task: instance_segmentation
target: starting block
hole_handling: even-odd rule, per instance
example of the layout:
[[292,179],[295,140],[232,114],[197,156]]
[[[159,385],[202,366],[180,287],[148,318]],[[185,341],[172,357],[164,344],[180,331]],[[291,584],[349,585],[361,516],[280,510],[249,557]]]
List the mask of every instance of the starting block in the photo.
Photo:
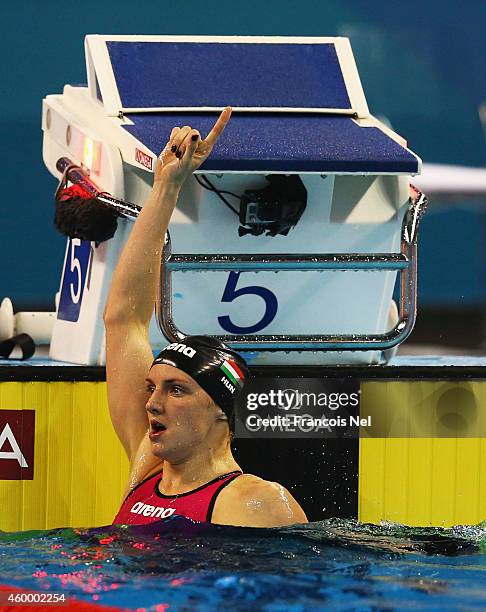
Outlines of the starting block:
[[[223,107],[231,105],[234,113],[209,158],[185,183],[171,222],[164,255],[163,289],[149,334],[154,350],[187,334],[213,334],[243,353],[251,365],[364,364],[383,362],[412,329],[415,320],[417,228],[427,200],[411,188],[410,177],[420,173],[421,160],[407,148],[405,140],[370,115],[349,42],[347,38],[135,36],[88,35],[85,41],[88,86],[65,86],[62,95],[48,95],[43,102],[43,157],[48,170],[60,180],[62,157],[81,169],[93,186],[117,199],[142,206],[151,188],[156,157],[164,147],[174,126],[190,125],[206,136]],[[104,363],[104,331],[102,317],[111,277],[130,230],[131,220],[120,219],[115,237],[99,245],[75,239],[68,240],[50,352],[52,359],[91,365]],[[274,219],[261,195],[272,176],[299,176],[306,193],[305,210],[287,234],[266,232]],[[401,277],[401,296],[395,321],[392,298],[397,274]],[[246,217],[240,208],[245,193],[261,194],[253,200],[247,197]],[[248,227],[239,233],[240,223]]]

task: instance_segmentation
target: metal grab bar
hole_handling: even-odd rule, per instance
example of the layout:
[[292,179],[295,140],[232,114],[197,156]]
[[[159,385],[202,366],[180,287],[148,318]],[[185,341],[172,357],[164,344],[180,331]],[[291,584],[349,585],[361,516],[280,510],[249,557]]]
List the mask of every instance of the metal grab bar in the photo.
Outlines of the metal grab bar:
[[339,254],[334,255],[330,254],[313,255],[305,254],[266,254],[262,255],[242,254],[220,255],[185,255],[177,254],[171,255],[165,265],[169,271],[206,271],[210,270],[227,271],[271,271],[294,270],[306,271],[317,270],[390,270],[399,271],[408,267],[408,261],[403,255],[396,253],[390,254]]
[[174,323],[172,315],[172,272],[187,270],[250,271],[317,270],[339,270],[400,271],[399,321],[393,329],[383,334],[292,335],[285,334],[271,335],[213,335],[238,351],[303,351],[384,350],[392,348],[402,342],[411,334],[416,318],[417,286],[417,242],[419,222],[427,206],[427,198],[411,186],[411,194],[409,206],[402,223],[401,253],[359,254],[205,254],[201,255],[185,254],[172,254],[169,231],[166,236],[161,266],[162,290],[157,306],[157,313],[159,324],[165,336],[171,341],[180,341],[187,335],[180,331]]

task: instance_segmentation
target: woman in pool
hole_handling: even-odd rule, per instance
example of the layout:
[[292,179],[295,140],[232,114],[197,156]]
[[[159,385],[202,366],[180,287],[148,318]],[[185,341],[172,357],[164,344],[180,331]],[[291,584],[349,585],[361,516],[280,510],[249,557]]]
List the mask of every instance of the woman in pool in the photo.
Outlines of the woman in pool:
[[226,107],[206,139],[202,141],[198,131],[188,126],[174,128],[156,166],[153,188],[135,224],[115,270],[104,314],[106,338],[108,400],[112,422],[130,460],[130,473],[125,499],[114,522],[120,524],[145,524],[176,514],[200,521],[239,526],[269,527],[308,522],[302,508],[283,486],[242,472],[231,452],[233,398],[243,384],[248,371],[243,359],[223,344],[204,336],[189,336],[180,343],[171,344],[153,360],[148,333],[159,283],[160,261],[164,238],[183,183],[208,157],[231,116],[231,107]]

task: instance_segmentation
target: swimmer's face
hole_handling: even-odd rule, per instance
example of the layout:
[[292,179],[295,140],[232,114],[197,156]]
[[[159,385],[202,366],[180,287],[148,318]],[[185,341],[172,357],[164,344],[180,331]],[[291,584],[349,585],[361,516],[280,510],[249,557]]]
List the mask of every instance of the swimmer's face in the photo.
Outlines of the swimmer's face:
[[149,434],[152,445],[152,452],[158,457],[174,462],[182,461],[195,453],[207,444],[218,420],[222,413],[210,397],[193,379],[180,369],[164,364],[157,364],[151,368],[146,378],[146,385],[147,391],[150,395],[146,404],[149,423]]

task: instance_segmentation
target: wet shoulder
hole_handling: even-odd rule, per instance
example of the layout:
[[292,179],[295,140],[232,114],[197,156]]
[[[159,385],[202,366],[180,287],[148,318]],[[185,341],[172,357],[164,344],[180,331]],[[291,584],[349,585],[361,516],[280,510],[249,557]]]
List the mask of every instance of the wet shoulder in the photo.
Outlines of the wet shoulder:
[[277,483],[265,480],[253,474],[243,473],[232,481],[226,488],[226,494],[229,496],[244,496],[250,494],[262,493],[273,490],[280,485]]
[[263,501],[276,501],[279,499],[283,501],[287,499],[293,499],[288,490],[279,483],[262,479],[262,478],[252,474],[242,474],[233,480],[226,488],[226,497],[231,498],[244,500],[255,499],[259,499]]
[[242,474],[221,491],[215,506],[212,522],[225,524],[245,526],[266,527],[276,526],[301,522],[307,522],[306,516],[299,505],[285,487],[278,483],[265,480],[252,474]]

